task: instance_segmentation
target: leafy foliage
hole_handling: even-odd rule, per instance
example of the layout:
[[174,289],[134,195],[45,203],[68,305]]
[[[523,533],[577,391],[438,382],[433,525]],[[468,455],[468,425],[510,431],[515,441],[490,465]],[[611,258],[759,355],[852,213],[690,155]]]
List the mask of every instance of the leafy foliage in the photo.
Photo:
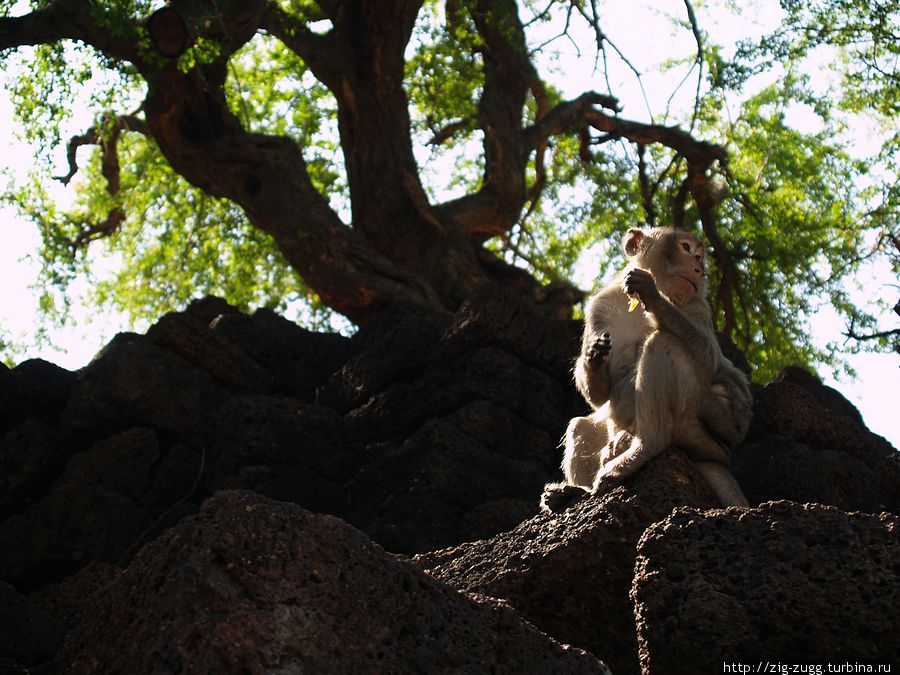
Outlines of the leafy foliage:
[[[900,272],[897,163],[898,75],[897,5],[890,0],[780,0],[785,17],[777,32],[741,43],[734,54],[697,26],[693,11],[672,21],[691,37],[690,48],[663,60],[674,90],[664,113],[701,138],[727,147],[730,160],[710,178],[721,192],[713,233],[687,190],[688,167],[683,157],[660,145],[638,146],[614,134],[586,138],[575,130],[555,136],[531,156],[526,178],[528,197],[516,226],[487,245],[544,282],[603,283],[622,264],[617,244],[624,229],[639,224],[675,224],[714,235],[711,295],[720,327],[730,332],[766,380],[787,363],[840,365],[843,346],[834,341],[824,348],[809,336],[808,320],[826,301],[847,318],[852,335],[879,334],[871,340],[856,340],[850,348],[899,349],[897,335],[879,329],[893,302],[881,299],[863,307],[847,285],[872,257],[886,253],[895,272]],[[77,43],[61,42],[5,54],[6,79],[23,139],[35,146],[40,159],[29,176],[8,189],[4,197],[40,227],[43,244],[42,310],[52,319],[64,321],[72,299],[64,290],[78,277],[91,280],[91,302],[118,308],[138,320],[157,316],[203,294],[215,293],[244,308],[262,305],[280,310],[306,303],[315,322],[328,321],[329,312],[272,243],[234,203],[212,197],[175,173],[147,133],[129,127],[115,140],[108,121],[139,110],[145,84],[136,68]],[[420,11],[406,53],[404,87],[421,181],[433,202],[471,194],[480,189],[485,167],[479,116],[488,48],[473,19],[472,3],[426,1]],[[229,109],[246,130],[293,139],[300,148],[312,183],[344,221],[350,221],[351,188],[346,177],[335,97],[299,55],[271,34],[262,32],[228,59],[225,92]],[[639,72],[604,31],[593,2],[521,2],[520,14],[534,52],[593,48],[607,78],[616,61],[640,80]],[[99,127],[100,146],[80,150],[74,197],[64,206],[49,178],[52,151],[92,124]],[[560,57],[557,72],[536,72],[523,116],[529,125],[560,101],[566,61]],[[126,31],[148,51],[147,36],[134,20],[152,11],[149,2],[90,3],[111,31]],[[211,67],[222,57],[222,44],[199,38],[178,62],[183,73]],[[883,142],[870,158],[851,152],[856,122],[884,124]],[[329,31],[314,2],[281,2],[307,31]],[[803,73],[828,49],[837,83],[823,89]],[[692,75],[698,98],[678,108],[673,93]],[[113,187],[104,155],[112,148],[118,160],[117,184]],[[113,264],[96,265],[98,247]],[[89,111],[89,118],[71,117],[78,107]],[[674,2],[673,13],[690,6]]]

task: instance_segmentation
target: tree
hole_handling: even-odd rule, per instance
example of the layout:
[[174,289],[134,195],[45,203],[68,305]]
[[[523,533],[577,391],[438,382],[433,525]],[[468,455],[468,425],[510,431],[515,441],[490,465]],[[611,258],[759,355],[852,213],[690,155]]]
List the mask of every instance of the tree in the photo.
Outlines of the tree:
[[[828,359],[804,338],[802,316],[809,286],[834,289],[851,267],[838,272],[838,258],[861,245],[862,228],[853,225],[853,195],[842,194],[829,219],[821,219],[822,205],[835,197],[832,179],[850,166],[844,159],[829,160],[828,136],[793,135],[776,113],[750,101],[751,114],[729,128],[723,123],[722,64],[687,1],[680,6],[684,28],[696,41],[697,96],[683,127],[622,119],[612,90],[563,99],[538,71],[539,38],[561,25],[559,39],[574,39],[576,21],[589,29],[599,59],[621,50],[604,31],[596,3],[506,0],[289,2],[173,0],[155,11],[143,0],[96,2],[53,0],[20,16],[0,18],[0,50],[36,45],[24,58],[30,69],[13,90],[19,114],[29,119],[29,133],[46,145],[56,143],[73,89],[103,66],[111,75],[96,93],[97,124],[69,142],[70,175],[87,174],[86,190],[73,211],[58,212],[35,182],[15,198],[42,225],[51,280],[61,284],[88,264],[84,252],[92,240],[109,239],[137,266],[127,273],[172,286],[152,289],[158,297],[184,297],[215,274],[240,301],[271,302],[296,285],[358,324],[397,301],[450,310],[478,294],[510,292],[543,308],[548,316],[566,316],[581,295],[564,281],[584,243],[617,234],[636,221],[700,228],[711,245],[720,327],[733,335],[769,375],[786,356],[802,363]],[[801,248],[779,237],[778,207],[812,175],[820,177],[805,203],[790,211]],[[436,190],[415,150],[426,142],[442,167],[454,160],[454,181]],[[148,295],[123,282],[99,287],[101,297],[146,304]],[[77,148],[98,145],[89,166],[78,169]],[[807,272],[816,257],[834,269],[825,280]],[[770,136],[753,134],[767,128],[786,142],[774,157]],[[845,236],[834,250],[825,245],[844,229]],[[815,165],[797,160],[801,154],[818,158]],[[618,262],[611,254],[599,272]]]

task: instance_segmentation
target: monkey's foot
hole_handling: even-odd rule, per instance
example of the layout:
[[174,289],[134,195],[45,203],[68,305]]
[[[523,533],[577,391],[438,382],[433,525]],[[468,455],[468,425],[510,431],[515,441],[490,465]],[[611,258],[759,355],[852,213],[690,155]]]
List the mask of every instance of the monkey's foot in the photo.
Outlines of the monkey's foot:
[[550,483],[545,486],[540,502],[541,511],[548,514],[553,513],[560,513],[587,496],[589,492],[583,488],[565,483]]

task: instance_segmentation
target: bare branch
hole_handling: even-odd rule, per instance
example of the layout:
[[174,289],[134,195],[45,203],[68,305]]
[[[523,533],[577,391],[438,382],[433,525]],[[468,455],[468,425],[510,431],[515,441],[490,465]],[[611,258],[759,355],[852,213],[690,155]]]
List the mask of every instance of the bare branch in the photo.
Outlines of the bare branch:
[[441,145],[461,131],[470,128],[473,124],[474,120],[470,118],[455,121],[440,129],[434,132],[432,138],[427,141],[425,145]]
[[594,92],[588,92],[575,99],[557,105],[533,125],[525,130],[525,137],[527,145],[530,149],[534,149],[544,140],[554,135],[562,133],[572,128],[585,128],[590,112],[595,112],[594,106],[600,106],[613,110],[618,110],[618,102],[615,98]]
[[113,208],[102,222],[94,225],[82,225],[81,230],[75,238],[67,240],[73,251],[76,251],[88,245],[92,242],[110,235],[117,231],[125,219],[125,215],[124,211],[118,208]]
[[268,10],[262,19],[262,28],[277,38],[292,51],[302,58],[320,80],[333,90],[339,83],[339,76],[347,67],[347,54],[341,53],[332,34],[322,35],[309,30],[306,23],[293,14],[284,11],[274,3],[270,3]]
[[645,160],[646,146],[641,143],[637,144],[638,162],[638,175],[641,194],[643,203],[647,218],[647,223],[652,226],[656,224],[656,212],[653,203],[653,195],[654,191],[651,187],[647,172],[647,166]]
[[695,62],[698,67],[698,73],[693,112],[689,129],[693,130],[696,124],[699,115],[700,97],[703,76],[704,52],[703,38],[690,0],[684,0],[690,26],[697,45],[697,54],[695,58]]
[[727,152],[720,146],[695,139],[687,132],[678,127],[647,124],[625,120],[607,115],[595,109],[591,109],[585,112],[585,120],[595,129],[625,138],[633,142],[646,144],[659,143],[676,151],[686,159],[689,165],[695,165],[705,171],[713,162],[717,161],[723,164],[727,162]]
[[[855,328],[855,320],[851,319],[848,329],[842,333],[848,340],[852,339],[858,341],[870,341],[893,336],[900,336],[900,328],[870,333],[858,333]],[[900,301],[893,309],[900,315]]]
[[78,170],[77,159],[77,149],[85,145],[99,145],[102,150],[102,173],[107,181],[107,191],[113,195],[118,192],[119,182],[119,168],[117,154],[117,145],[120,133],[124,131],[136,131],[149,136],[149,131],[144,120],[133,114],[103,119],[101,123],[89,129],[83,134],[75,136],[68,142],[67,157],[70,172],[64,176],[53,177],[67,186]]
[[[605,44],[609,45],[620,59],[634,74],[640,88],[649,117],[652,123],[654,119],[653,113],[643,83],[642,74],[618,46],[603,32],[599,22],[599,14],[595,0],[591,0],[591,16],[581,3],[574,3],[579,12],[592,28],[595,34],[595,40],[603,56],[604,64],[606,64]],[[604,71],[607,76],[607,89],[611,92],[610,84],[608,78],[608,68],[604,67]]]

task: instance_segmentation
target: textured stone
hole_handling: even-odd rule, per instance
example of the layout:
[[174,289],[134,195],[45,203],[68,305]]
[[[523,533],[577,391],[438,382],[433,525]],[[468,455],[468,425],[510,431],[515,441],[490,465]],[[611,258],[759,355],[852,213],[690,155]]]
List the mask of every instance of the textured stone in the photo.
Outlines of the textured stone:
[[211,321],[210,327],[216,334],[222,336],[256,361],[269,375],[272,393],[293,396],[304,402],[313,403],[319,399],[320,392],[328,378],[351,358],[355,349],[351,340],[338,334],[310,332],[267,309],[259,309],[250,316],[238,313],[222,314]]
[[147,512],[122,495],[89,486],[62,483],[47,496],[22,513],[14,515],[0,525],[0,578],[25,591],[72,574],[91,561],[117,562],[150,526],[151,520]]
[[353,338],[353,347],[356,355],[331,377],[321,391],[320,402],[345,412],[358,407],[391,385],[412,382],[422,377],[432,361],[440,338],[450,321],[449,315],[401,305],[387,310],[360,330]]
[[68,455],[67,448],[60,440],[57,428],[48,422],[29,416],[0,438],[0,521],[11,513],[26,508],[37,496],[45,493],[64,468]]
[[268,393],[271,386],[271,377],[269,373],[231,342],[209,327],[203,320],[188,313],[170,313],[162,317],[148,330],[147,337],[151,342],[178,355],[209,373],[220,383],[232,390],[239,392]]
[[567,377],[580,350],[582,322],[570,320],[549,320],[541,315],[536,307],[521,302],[505,293],[497,293],[464,303],[454,317],[453,323],[441,340],[441,357],[447,359],[484,347],[496,347],[555,377]]
[[758,504],[775,499],[787,499],[800,502],[815,502],[832,505],[847,511],[864,511],[868,512],[897,511],[900,506],[900,481],[888,464],[880,469],[851,453],[829,448],[814,448],[789,438],[773,435],[745,443],[736,450],[733,457],[733,470],[751,504]]
[[387,554],[364,535],[334,517],[314,515],[293,505],[274,502],[248,492],[223,492],[206,501],[197,518],[187,519],[144,548],[121,576],[91,598],[91,609],[68,638],[59,665],[68,673],[190,672],[194,673],[413,672],[603,673],[604,667],[591,655],[555,642],[520,619],[510,608],[495,600],[462,595],[428,578],[410,562]]
[[0,659],[6,658],[27,667],[36,666],[50,659],[56,652],[62,642],[63,634],[62,626],[47,613],[38,607],[8,584],[0,582]]
[[68,630],[77,625],[90,595],[97,592],[103,592],[103,588],[121,574],[121,569],[108,563],[92,562],[75,574],[65,578],[60,582],[49,584],[28,596],[38,607],[46,612]]
[[[549,436],[503,408],[476,401],[443,418],[431,420],[401,443],[391,445],[356,475],[348,486],[351,502],[348,519],[390,550],[405,553],[423,552],[452,545],[468,539],[490,536],[511,528],[537,512],[539,493],[551,474],[557,452]],[[487,509],[486,504],[504,504],[504,510]]]
[[630,594],[637,542],[647,527],[667,516],[677,505],[712,506],[717,501],[682,453],[671,452],[654,460],[625,484],[602,498],[586,497],[560,514],[536,516],[513,530],[488,539],[414,557],[432,576],[461,590],[481,593],[506,600],[528,620],[556,639],[587,649],[608,663],[616,674],[638,673],[637,643]]
[[151,479],[151,471],[158,461],[160,454],[157,434],[151,429],[136,427],[120,433],[113,435],[96,444],[88,450],[75,455],[68,464],[61,480],[62,482],[89,486],[121,494],[136,502],[142,498],[149,488]]
[[205,482],[210,491],[243,487],[276,499],[298,503],[312,510],[333,513],[343,513],[347,503],[345,484],[359,468],[361,462],[359,446],[349,434],[339,415],[329,408],[300,403],[291,398],[248,395],[229,399],[220,412],[208,447]]
[[138,425],[195,438],[201,437],[206,430],[210,415],[222,397],[222,391],[210,375],[176,355],[146,342],[115,341],[102,350],[88,366],[80,372],[63,415],[62,425],[66,434],[75,438],[96,437]]
[[76,379],[76,374],[41,359],[34,359],[24,361],[11,370],[5,371],[0,380],[0,435],[29,417],[37,417],[52,424],[56,422],[65,404],[70,391]]
[[683,508],[649,529],[639,543],[633,594],[636,611],[643,673],[671,675],[720,672],[723,663],[768,661],[773,663],[860,662],[896,663],[900,658],[900,570],[900,518],[888,515],[850,514],[822,505],[773,502],[751,510],[700,511]]
[[805,370],[787,367],[779,377],[756,394],[752,424],[747,440],[732,453],[733,471],[752,505],[775,499],[826,503],[848,510],[900,512],[900,454],[883,438],[871,432],[861,424],[857,410],[832,388],[825,386]]

